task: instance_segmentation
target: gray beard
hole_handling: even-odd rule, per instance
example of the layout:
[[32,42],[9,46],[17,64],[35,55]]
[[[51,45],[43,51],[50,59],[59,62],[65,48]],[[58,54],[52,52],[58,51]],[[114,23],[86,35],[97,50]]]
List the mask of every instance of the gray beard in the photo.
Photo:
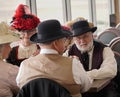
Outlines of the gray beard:
[[81,51],[81,53],[82,53],[91,51],[93,47],[93,41],[89,42],[89,43],[86,48],[82,48],[78,45],[80,44],[75,43],[77,48],[79,48],[77,49]]

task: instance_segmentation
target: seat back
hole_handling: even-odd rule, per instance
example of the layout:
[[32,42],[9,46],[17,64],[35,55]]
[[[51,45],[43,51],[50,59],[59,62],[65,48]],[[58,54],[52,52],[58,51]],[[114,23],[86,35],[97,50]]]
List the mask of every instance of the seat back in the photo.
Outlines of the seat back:
[[119,91],[120,89],[120,54],[119,53],[114,51],[116,62],[117,60],[117,74],[115,78],[114,77],[114,81],[117,83],[118,89]]
[[118,29],[114,28],[109,28],[105,30],[98,35],[97,39],[101,41],[101,42],[105,44],[109,44],[110,41],[116,37],[120,36],[120,31]]
[[118,28],[116,29],[120,30],[120,23],[118,23],[115,28]]
[[63,87],[61,85],[54,81],[46,78],[39,78],[35,79],[29,82],[21,88],[19,92],[16,97],[71,97],[69,92]]
[[115,51],[119,53],[120,55],[120,37],[117,37],[112,40],[111,41],[109,44],[109,45],[113,51]]

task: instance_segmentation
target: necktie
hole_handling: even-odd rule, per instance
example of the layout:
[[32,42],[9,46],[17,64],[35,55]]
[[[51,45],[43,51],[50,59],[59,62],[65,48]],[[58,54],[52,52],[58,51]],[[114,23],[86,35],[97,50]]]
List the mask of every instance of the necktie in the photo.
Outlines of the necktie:
[[82,61],[84,69],[87,71],[89,70],[89,56],[87,52],[86,52],[82,54],[81,55]]

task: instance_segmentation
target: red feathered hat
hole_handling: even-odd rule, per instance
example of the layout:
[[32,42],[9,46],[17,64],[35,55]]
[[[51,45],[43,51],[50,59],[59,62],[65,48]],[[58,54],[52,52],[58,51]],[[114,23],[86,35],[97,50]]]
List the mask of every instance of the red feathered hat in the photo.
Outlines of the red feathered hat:
[[40,22],[39,18],[36,16],[30,13],[29,7],[26,5],[20,4],[17,8],[15,12],[15,16],[14,14],[13,19],[11,22],[11,27],[14,27],[12,28],[19,30],[17,31],[22,31],[31,30],[36,28]]

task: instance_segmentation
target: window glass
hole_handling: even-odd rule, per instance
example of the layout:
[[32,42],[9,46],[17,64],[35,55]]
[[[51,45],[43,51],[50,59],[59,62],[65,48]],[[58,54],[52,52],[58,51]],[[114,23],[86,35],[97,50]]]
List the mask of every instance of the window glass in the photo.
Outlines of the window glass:
[[89,19],[89,11],[88,0],[71,0],[71,9],[72,19],[74,19],[78,17],[83,17],[87,19]]
[[62,0],[36,0],[37,8],[37,15],[40,19],[42,21],[48,19],[58,19],[62,24],[63,22],[63,13],[62,4]]
[[22,3],[22,4],[26,4],[25,0],[9,0],[11,1],[7,0],[9,1],[1,0],[0,1],[0,22],[3,21],[8,22],[6,23],[10,23],[10,22],[12,19],[12,17],[14,13],[17,6]]
[[108,26],[109,28],[109,2],[108,1],[110,0],[96,0],[96,17],[97,21],[98,33],[99,33],[103,30],[105,30]]

